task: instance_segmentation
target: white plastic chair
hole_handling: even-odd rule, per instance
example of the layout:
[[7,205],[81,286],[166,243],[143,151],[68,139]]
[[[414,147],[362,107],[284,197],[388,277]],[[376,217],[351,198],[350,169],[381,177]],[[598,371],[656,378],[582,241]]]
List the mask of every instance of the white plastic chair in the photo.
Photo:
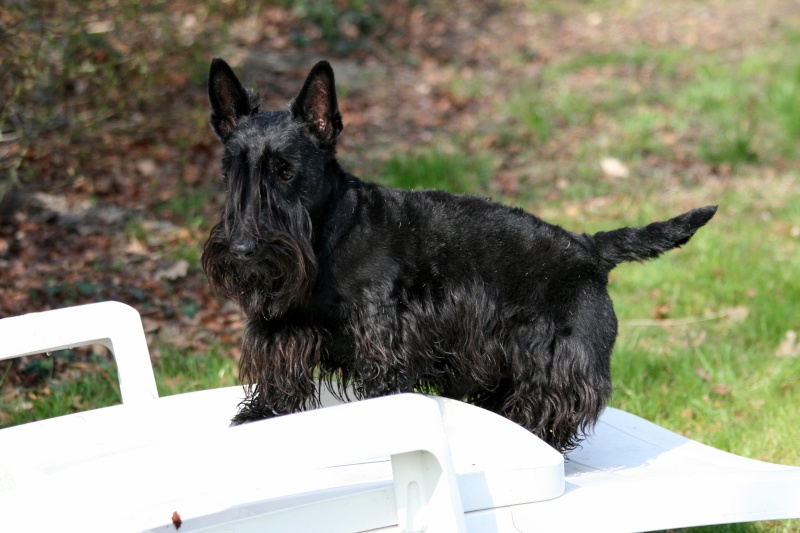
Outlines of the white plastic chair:
[[93,343],[105,344],[114,354],[119,368],[123,404],[0,430],[0,530],[175,531],[171,516],[177,510],[182,520],[181,531],[472,531],[643,531],[719,523],[800,517],[800,469],[744,459],[697,443],[629,414],[609,407],[586,445],[564,458],[531,434],[504,418],[460,402],[417,395],[402,395],[341,405],[325,394],[322,409],[231,428],[227,423],[243,393],[238,386],[158,398],[138,313],[121,303],[103,303],[0,320],[0,359]]

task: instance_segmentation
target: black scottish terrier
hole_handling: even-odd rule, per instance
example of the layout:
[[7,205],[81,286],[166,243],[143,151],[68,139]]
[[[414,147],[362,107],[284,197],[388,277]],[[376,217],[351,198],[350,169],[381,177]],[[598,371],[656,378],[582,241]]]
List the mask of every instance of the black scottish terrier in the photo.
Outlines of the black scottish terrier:
[[363,182],[341,168],[335,157],[336,140],[342,130],[332,68],[325,60],[314,66],[288,110],[260,112],[257,94],[245,90],[224,60],[214,59],[210,68],[209,91],[212,129],[224,144],[222,167],[227,193],[224,209],[203,250],[202,264],[212,286],[240,305],[246,320],[240,366],[247,394],[232,422],[237,423],[291,413],[318,406],[321,385],[339,396],[366,398],[416,390],[468,401],[503,415],[525,427],[560,451],[572,449],[596,422],[611,393],[610,357],[617,333],[617,320],[607,291],[608,273],[620,262],[648,260],[687,242],[715,213],[716,206],[700,208],[664,222],[588,235],[572,233],[522,211],[484,199],[435,191],[409,192]]

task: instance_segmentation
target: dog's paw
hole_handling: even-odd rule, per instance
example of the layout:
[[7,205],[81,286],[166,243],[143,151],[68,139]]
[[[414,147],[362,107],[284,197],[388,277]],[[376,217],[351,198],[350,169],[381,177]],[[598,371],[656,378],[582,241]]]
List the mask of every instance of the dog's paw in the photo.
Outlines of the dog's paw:
[[243,403],[239,405],[239,410],[235,416],[231,420],[231,426],[239,425],[259,420],[271,418],[278,416],[273,410],[266,407],[243,402]]

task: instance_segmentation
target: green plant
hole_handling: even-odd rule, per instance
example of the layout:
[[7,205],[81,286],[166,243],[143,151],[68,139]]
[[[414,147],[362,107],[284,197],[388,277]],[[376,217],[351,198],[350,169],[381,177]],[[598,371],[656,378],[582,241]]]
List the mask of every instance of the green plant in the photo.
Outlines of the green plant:
[[488,184],[493,166],[491,157],[484,155],[453,155],[433,150],[417,154],[394,157],[388,161],[380,173],[381,181],[389,186],[408,189],[441,189],[459,193],[471,192],[475,193],[485,190]]
[[530,134],[537,143],[544,144],[551,138],[556,128],[556,118],[553,113],[553,106],[541,95],[542,87],[531,85],[520,90],[510,101],[507,105],[507,114],[512,117]]
[[776,70],[777,75],[771,82],[767,88],[768,103],[774,120],[782,127],[782,133],[786,136],[786,140],[780,145],[785,154],[795,154],[797,146],[800,141],[800,106],[798,102],[800,98],[800,61],[777,69]]

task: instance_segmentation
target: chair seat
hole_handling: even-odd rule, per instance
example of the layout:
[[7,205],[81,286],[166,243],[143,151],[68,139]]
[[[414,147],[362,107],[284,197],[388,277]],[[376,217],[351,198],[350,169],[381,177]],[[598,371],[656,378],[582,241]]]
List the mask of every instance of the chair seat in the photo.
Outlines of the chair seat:
[[117,359],[124,404],[0,429],[0,530],[174,531],[173,511],[181,515],[180,531],[438,531],[505,532],[564,531],[634,532],[743,521],[800,518],[800,468],[772,464],[740,457],[694,442],[631,414],[608,407],[591,437],[565,458],[530,433],[505,418],[458,401],[407,394],[342,405],[325,391],[321,409],[232,427],[228,424],[243,394],[239,386],[158,398],[138,313],[126,305],[108,302],[0,320],[0,359],[70,346],[100,343],[110,348]]
[[[425,431],[415,413],[419,399],[435,404],[446,435],[454,471],[463,510],[469,512],[540,501],[560,496],[564,490],[563,457],[536,437],[504,418],[461,402],[418,395],[402,395],[341,405],[327,393],[323,398],[324,409],[228,428],[228,421],[241,397],[241,388],[233,387],[172,396],[133,406],[120,405],[0,430],[0,446],[15,463],[5,466],[5,474],[18,488],[4,495],[0,489],[0,502],[14,510],[0,518],[0,523],[24,523],[44,501],[59,503],[58,521],[94,516],[83,525],[87,531],[93,523],[102,526],[115,517],[134,530],[159,530],[177,508],[189,531],[258,515],[275,515],[258,522],[264,527],[280,523],[285,510],[314,504],[317,514],[319,501],[344,503],[375,516],[360,517],[364,530],[396,525],[390,455],[381,453],[379,442],[393,426],[412,431]],[[334,444],[348,443],[353,452],[349,455],[327,450]],[[333,429],[320,437],[321,415]],[[349,520],[344,531],[356,531]],[[355,425],[362,435],[351,433]]]
[[800,517],[800,468],[773,464],[737,456],[693,441],[634,415],[617,409],[606,408],[594,432],[582,448],[570,453],[565,464],[566,486],[565,494],[554,500],[512,509],[513,523],[520,531],[555,530],[560,525],[569,530],[586,531],[630,532],[660,530],[716,524],[795,518]]

